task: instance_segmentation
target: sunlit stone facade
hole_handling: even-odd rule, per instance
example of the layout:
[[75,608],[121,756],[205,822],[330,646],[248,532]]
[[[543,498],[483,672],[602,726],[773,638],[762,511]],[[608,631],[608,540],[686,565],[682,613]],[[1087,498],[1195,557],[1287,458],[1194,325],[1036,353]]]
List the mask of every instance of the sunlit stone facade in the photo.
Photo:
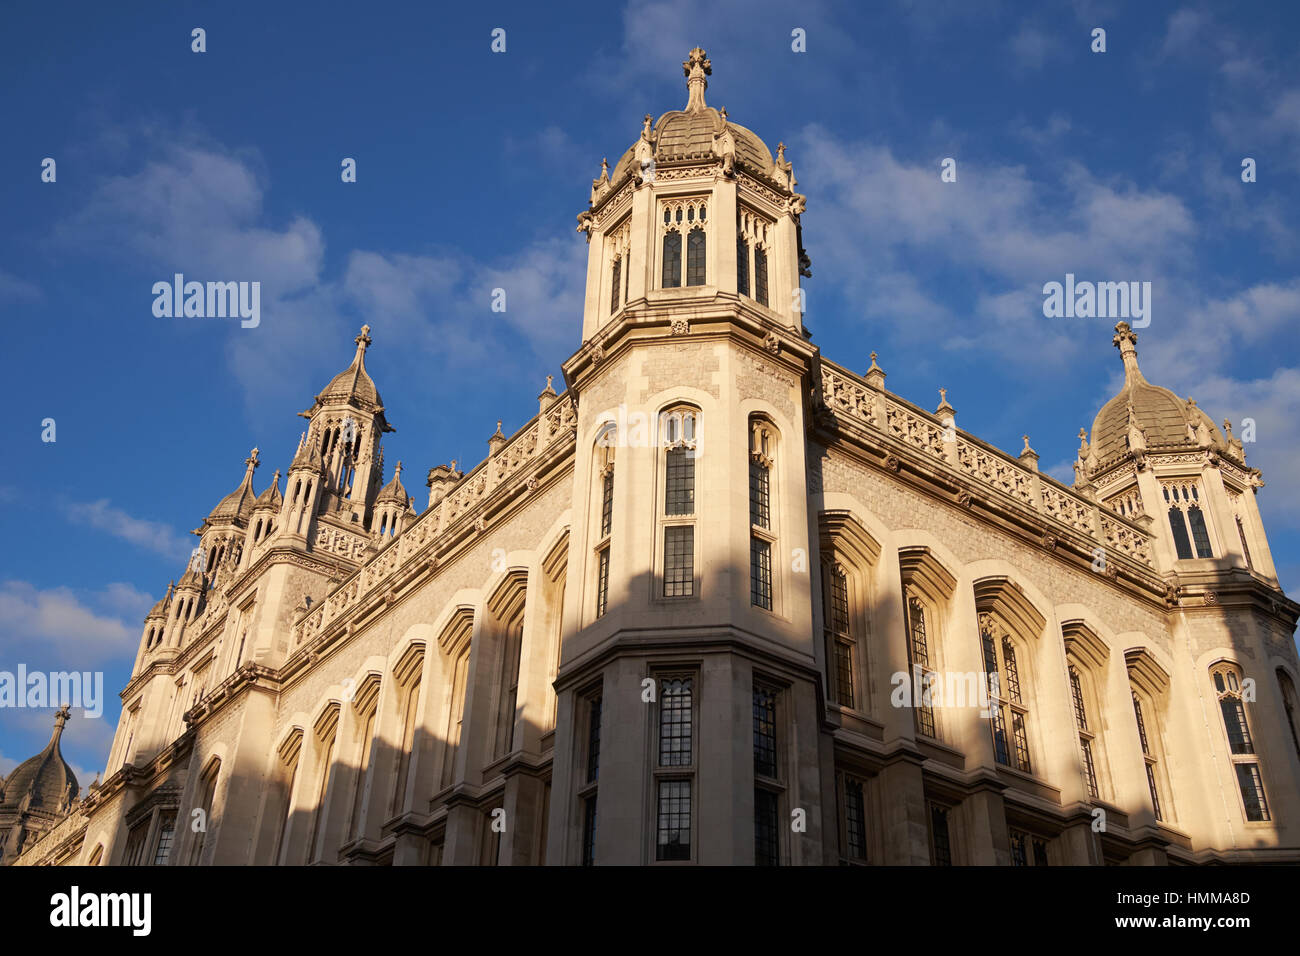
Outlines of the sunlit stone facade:
[[862,374],[824,358],[803,326],[801,279],[810,274],[791,162],[704,100],[711,63],[696,49],[685,62],[688,105],[646,123],[632,147],[596,181],[578,224],[590,247],[581,341],[563,368],[565,391],[543,390],[537,416],[513,433],[490,436],[488,458],[462,474],[454,462],[428,471],[428,498],[417,503],[382,461],[387,412],[366,366],[370,336],[363,328],[352,364],[316,397],[286,476],[256,492],[254,451],[241,484],[202,522],[201,558],[148,616],[105,776],[56,833],[28,847],[23,862],[215,864],[1064,864],[1300,861],[1297,606],[1280,592],[1255,497],[1262,483],[1237,440],[1193,404],[1143,380],[1131,328],[1114,330],[1127,383],[1083,438],[1073,487],[1040,473],[1031,447],[1009,455],[958,429],[947,397],[931,412],[888,392],[875,356]]

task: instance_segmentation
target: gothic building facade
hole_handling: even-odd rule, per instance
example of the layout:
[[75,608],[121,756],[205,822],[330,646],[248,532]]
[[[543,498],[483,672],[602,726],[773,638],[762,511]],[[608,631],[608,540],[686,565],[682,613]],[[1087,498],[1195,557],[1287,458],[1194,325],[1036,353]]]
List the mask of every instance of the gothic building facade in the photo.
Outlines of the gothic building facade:
[[303,411],[308,426],[286,471],[257,492],[255,449],[240,484],[203,521],[196,559],[148,616],[104,778],[57,828],[27,847],[20,862],[122,864],[1118,864],[1300,861],[1300,668],[1292,635],[1300,608],[1280,591],[1256,497],[1262,482],[1227,425],[1141,375],[1133,330],[1114,329],[1126,382],[1084,435],[1072,487],[1041,473],[1031,447],[1011,456],[959,429],[947,397],[931,412],[890,393],[875,356],[861,375],[823,356],[802,325],[802,197],[786,155],[704,102],[711,63],[697,48],[684,64],[689,102],[645,126],[612,171],[605,165],[578,223],[590,246],[581,343],[563,367],[565,391],[542,390],[537,415],[510,436],[498,429],[476,468],[433,467],[418,505],[397,470],[385,484],[381,438],[393,428],[367,365],[370,336],[363,327],[352,362]]

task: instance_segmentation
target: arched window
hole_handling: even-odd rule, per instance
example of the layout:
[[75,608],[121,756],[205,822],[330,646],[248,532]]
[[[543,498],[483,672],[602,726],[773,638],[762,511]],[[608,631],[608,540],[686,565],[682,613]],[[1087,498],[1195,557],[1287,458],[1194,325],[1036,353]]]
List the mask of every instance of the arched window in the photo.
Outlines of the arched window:
[[935,675],[931,669],[931,665],[926,608],[920,598],[904,589],[908,656],[914,685],[919,684],[922,690],[921,699],[913,702],[917,732],[932,738],[937,737],[935,714],[932,697]]
[[1082,768],[1088,792],[1091,797],[1098,798],[1099,792],[1093,750],[1093,731],[1089,727],[1081,679],[1077,669],[1072,663],[1068,669],[1076,728],[1078,733],[1083,764]]
[[[212,812],[221,763],[220,759],[214,758],[209,762],[200,780],[196,808],[202,811],[200,816],[195,820],[191,814],[192,822],[198,822],[202,825],[194,835],[190,857],[190,865],[200,865],[207,835],[212,830]],[[190,830],[194,829],[192,824]]]
[[737,237],[737,283],[739,295],[750,296],[750,265],[749,261],[750,251],[749,244],[743,235]]
[[1031,772],[1027,727],[1029,715],[1025,697],[1022,693],[1016,643],[1002,623],[990,613],[981,613],[979,617],[982,657],[988,682],[989,712],[995,759],[998,763],[1025,772]]
[[308,862],[326,859],[326,833],[325,818],[337,738],[338,707],[331,707],[327,717],[317,723],[317,765],[316,769],[317,791],[309,849]]
[[[665,200],[663,206],[662,288],[702,285],[706,280],[706,265],[705,261],[707,206],[702,198]],[[683,276],[682,246],[684,235],[686,244],[686,275]]]
[[681,233],[675,230],[665,233],[663,240],[663,255],[662,288],[675,288],[681,286]]
[[663,467],[664,504],[658,519],[662,544],[662,595],[666,598],[690,597],[695,594],[695,519],[696,509],[695,456],[699,422],[699,411],[689,407],[678,407],[661,412],[658,429]]
[[358,839],[364,835],[364,822],[362,814],[367,775],[372,761],[380,684],[379,675],[371,675],[360,687],[354,700],[355,724],[357,731],[356,743],[358,752],[356,780],[346,839]]
[[596,444],[594,481],[599,491],[599,509],[596,523],[597,531],[594,545],[596,560],[596,591],[595,614],[598,619],[607,611],[608,601],[615,471],[615,456],[618,439],[617,425],[610,421],[603,427]]
[[1288,726],[1291,733],[1297,756],[1300,756],[1300,700],[1298,700],[1295,686],[1289,675],[1279,667],[1276,673]]
[[755,246],[754,253],[755,291],[754,297],[761,305],[768,306],[768,275],[767,254],[764,248]]
[[282,745],[278,753],[280,764],[280,780],[283,786],[283,811],[272,860],[278,865],[286,864],[289,848],[288,831],[294,808],[295,792],[298,776],[303,735],[301,730],[295,730]]
[[501,756],[513,750],[518,700],[518,690],[524,617],[523,610],[524,592],[520,589],[518,599],[519,605],[505,626],[502,647],[498,694],[498,704],[495,755]]
[[395,816],[403,811],[408,780],[415,732],[418,722],[418,709],[420,693],[421,675],[419,668],[422,663],[422,656],[402,690],[401,707],[400,737],[398,742],[397,763],[390,813]]
[[706,267],[705,261],[706,243],[705,233],[702,227],[697,226],[689,231],[687,242],[687,286],[694,286],[703,285],[705,281]]
[[1148,735],[1146,719],[1144,715],[1142,702],[1137,692],[1133,690],[1132,699],[1135,717],[1146,770],[1146,775],[1156,821],[1163,821],[1163,816],[1157,780],[1157,762],[1152,741]]
[[750,420],[749,486],[751,534],[750,556],[751,560],[751,605],[772,611],[774,604],[772,556],[776,546],[772,516],[771,476],[774,463],[775,432],[770,423],[760,418]]
[[1214,688],[1219,700],[1220,709],[1227,737],[1229,754],[1237,780],[1246,819],[1253,822],[1268,821],[1270,817],[1259,764],[1245,711],[1241,675],[1234,663],[1220,662],[1211,669]]
[[1162,494],[1169,507],[1168,515],[1178,560],[1213,557],[1213,551],[1201,506],[1198,483],[1191,480],[1170,480],[1162,483]]
[[452,672],[450,703],[445,739],[441,786],[445,788],[451,785],[455,778],[455,765],[461,739],[470,652],[468,640],[455,656]]
[[856,706],[855,673],[856,643],[852,632],[849,597],[849,582],[845,569],[836,562],[825,568],[823,576],[825,583],[824,613],[828,654],[832,676],[832,694],[834,701],[842,706],[852,708]]
[[620,256],[614,259],[612,267],[611,286],[611,303],[610,308],[611,314],[617,311],[621,304],[622,282],[622,257]]

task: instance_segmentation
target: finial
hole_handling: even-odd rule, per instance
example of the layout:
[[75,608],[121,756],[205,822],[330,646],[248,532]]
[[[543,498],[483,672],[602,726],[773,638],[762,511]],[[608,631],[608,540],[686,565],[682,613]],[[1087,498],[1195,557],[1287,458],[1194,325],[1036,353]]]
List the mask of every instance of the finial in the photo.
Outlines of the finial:
[[1022,436],[1024,444],[1024,448],[1022,450],[1022,454],[1023,454],[1032,450],[1029,444],[1029,436],[1026,434]]
[[941,403],[946,403],[946,388],[940,387],[939,390],[941,397]]
[[395,470],[395,479],[400,481],[400,475],[403,468],[402,462],[400,460],[396,463]]
[[451,459],[449,467],[452,474],[454,475],[456,473],[457,459]]
[[249,475],[260,465],[259,454],[259,449],[255,446],[251,451],[249,456],[245,461]]
[[281,473],[279,469],[276,469],[273,476],[273,487],[278,487],[278,483],[281,476]]
[[690,52],[687,60],[683,62],[684,75],[688,78],[688,102],[685,108],[686,112],[697,112],[706,109],[704,93],[707,88],[707,76],[711,74],[711,63],[708,59],[705,51],[701,48],[695,47]]
[[1232,441],[1233,437],[1231,424],[1229,419],[1225,418],[1223,424],[1228,441]]
[[723,121],[724,127],[727,122],[728,114],[727,110],[724,105],[720,110],[720,116]]
[[785,146],[783,141],[778,143],[776,159],[778,163],[784,162],[784,154]]
[[547,382],[547,388],[552,389],[553,375],[549,374],[546,376]]
[[601,166],[602,172],[602,179],[608,179],[608,166],[607,157],[603,157]]
[[55,729],[53,735],[52,742],[56,742],[60,736],[66,723],[71,717],[70,707],[65,702],[60,709],[56,712],[54,724]]
[[1138,365],[1136,348],[1137,334],[1133,332],[1129,323],[1121,321],[1115,325],[1115,334],[1112,340],[1113,345],[1120,350],[1125,370],[1125,386],[1146,382]]
[[357,353],[358,357],[362,356],[365,351],[370,345],[372,341],[369,335],[370,327],[367,323],[361,327],[360,333],[354,340],[357,346]]

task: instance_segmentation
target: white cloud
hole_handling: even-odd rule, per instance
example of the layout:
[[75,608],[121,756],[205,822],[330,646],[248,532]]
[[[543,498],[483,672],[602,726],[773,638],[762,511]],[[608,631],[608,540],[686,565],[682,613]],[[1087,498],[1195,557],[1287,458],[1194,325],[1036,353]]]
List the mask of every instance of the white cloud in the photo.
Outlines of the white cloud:
[[70,502],[64,505],[65,515],[69,521],[85,524],[168,558],[186,558],[191,552],[191,546],[186,539],[165,523],[136,518],[119,508],[112,506],[108,498],[85,503]]
[[99,592],[75,590],[65,587],[41,589],[26,581],[7,580],[0,583],[0,641],[10,662],[24,661],[30,668],[83,670],[93,665],[134,654],[141,632],[140,624],[151,603],[149,597],[124,584],[114,584]]

